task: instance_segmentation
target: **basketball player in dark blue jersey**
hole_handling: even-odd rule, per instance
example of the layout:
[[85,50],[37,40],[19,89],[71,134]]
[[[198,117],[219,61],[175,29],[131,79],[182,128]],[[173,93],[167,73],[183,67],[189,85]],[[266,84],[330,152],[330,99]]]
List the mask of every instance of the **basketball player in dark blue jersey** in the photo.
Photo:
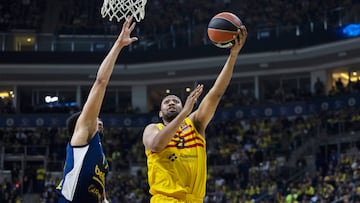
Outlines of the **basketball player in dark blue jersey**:
[[66,149],[66,156],[63,177],[57,188],[59,196],[59,203],[104,203],[108,202],[105,194],[105,180],[109,167],[101,145],[100,138],[102,123],[98,118],[108,82],[111,76],[116,61],[121,50],[138,39],[137,37],[129,37],[135,26],[135,23],[132,23],[132,18],[128,17],[124,23],[121,32],[118,37],[113,46],[98,69],[96,78],[81,112],[73,114],[67,121],[68,132],[71,137]]

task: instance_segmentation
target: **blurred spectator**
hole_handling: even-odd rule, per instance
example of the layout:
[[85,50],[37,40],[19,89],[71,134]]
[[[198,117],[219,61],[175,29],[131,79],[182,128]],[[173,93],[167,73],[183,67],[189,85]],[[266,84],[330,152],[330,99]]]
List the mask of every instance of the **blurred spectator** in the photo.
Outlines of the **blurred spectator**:
[[40,194],[44,192],[45,182],[46,173],[46,169],[44,168],[43,164],[38,164],[37,168],[36,169],[36,176],[34,188],[36,193]]
[[325,87],[323,81],[322,82],[318,76],[314,85],[315,95],[318,96],[324,96],[325,94]]
[[344,94],[345,92],[345,87],[343,83],[341,78],[338,78],[335,83],[336,90],[340,93],[338,94]]

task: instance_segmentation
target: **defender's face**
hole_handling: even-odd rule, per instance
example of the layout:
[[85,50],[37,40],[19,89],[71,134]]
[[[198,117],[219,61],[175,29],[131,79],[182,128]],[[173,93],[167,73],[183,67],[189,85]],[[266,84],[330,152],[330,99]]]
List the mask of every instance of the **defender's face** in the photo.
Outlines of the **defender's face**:
[[98,120],[98,131],[102,133],[103,133],[103,121],[99,119]]
[[167,96],[162,100],[160,114],[160,118],[161,116],[164,120],[169,122],[175,118],[179,113],[182,109],[182,103],[179,97],[178,97],[174,95],[170,95],[168,96]]

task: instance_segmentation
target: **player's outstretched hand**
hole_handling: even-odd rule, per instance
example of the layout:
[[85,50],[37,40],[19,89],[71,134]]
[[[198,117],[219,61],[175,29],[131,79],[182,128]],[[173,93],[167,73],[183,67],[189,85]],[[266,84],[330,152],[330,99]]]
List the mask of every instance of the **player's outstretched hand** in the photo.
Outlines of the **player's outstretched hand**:
[[197,101],[197,100],[202,93],[203,91],[203,85],[201,84],[199,84],[189,95],[187,98],[183,108],[183,112],[184,110],[186,113],[186,115],[188,115],[192,112],[194,105]]
[[247,36],[248,35],[246,27],[243,24],[238,30],[238,35],[234,35],[234,38],[235,42],[231,49],[231,53],[238,54],[241,49],[245,43]]
[[130,16],[128,16],[125,20],[124,24],[123,24],[121,32],[119,36],[118,37],[117,42],[118,44],[123,46],[127,46],[135,41],[139,40],[138,39],[137,37],[131,37],[130,35],[133,30],[134,30],[136,23],[134,22],[132,22],[132,17]]

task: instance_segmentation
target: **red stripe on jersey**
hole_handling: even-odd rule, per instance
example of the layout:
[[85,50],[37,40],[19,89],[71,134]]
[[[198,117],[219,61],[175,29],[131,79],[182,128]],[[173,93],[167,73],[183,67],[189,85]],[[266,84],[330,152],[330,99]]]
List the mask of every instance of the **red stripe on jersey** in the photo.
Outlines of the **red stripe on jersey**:
[[[200,140],[203,144],[204,142],[204,140],[200,138],[197,136],[197,137],[186,140],[185,138],[185,142],[190,142],[196,140]],[[173,140],[172,138],[170,142],[175,142],[176,143],[179,141],[177,139],[173,138]]]
[[203,139],[202,139],[197,136],[197,137],[186,140],[184,141],[189,142],[196,140],[200,140],[203,144],[204,143]]
[[200,143],[196,143],[194,144],[182,147],[179,147],[173,144],[165,146],[167,147],[165,148],[176,148],[181,149],[190,148],[199,147],[197,146],[202,147],[204,147],[204,144]]

